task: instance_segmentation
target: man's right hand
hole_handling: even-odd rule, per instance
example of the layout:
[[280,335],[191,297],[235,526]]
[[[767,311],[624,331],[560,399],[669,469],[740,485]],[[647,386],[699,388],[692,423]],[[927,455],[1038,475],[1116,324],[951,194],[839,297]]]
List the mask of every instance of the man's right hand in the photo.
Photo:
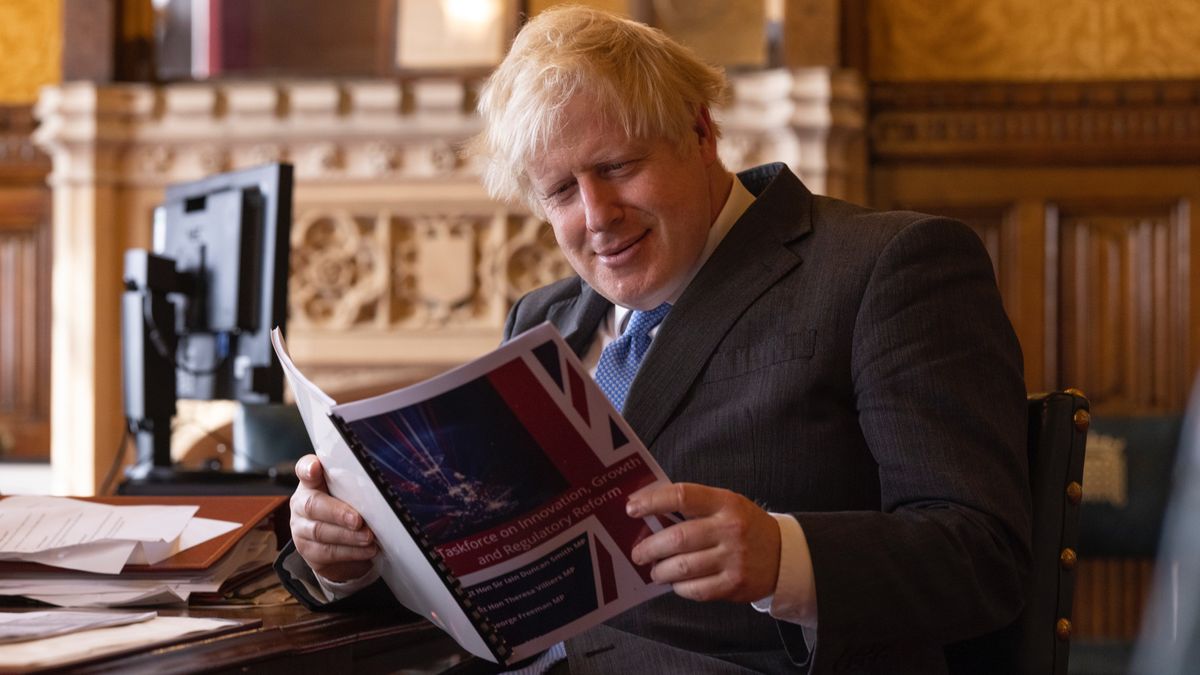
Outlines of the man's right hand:
[[331,496],[328,492],[322,467],[316,455],[310,454],[298,460],[295,470],[300,484],[290,500],[291,516],[291,532],[297,551],[316,574],[331,581],[342,582],[360,578],[369,572],[372,566],[370,561],[378,552],[373,533],[366,527],[361,515],[346,503]]

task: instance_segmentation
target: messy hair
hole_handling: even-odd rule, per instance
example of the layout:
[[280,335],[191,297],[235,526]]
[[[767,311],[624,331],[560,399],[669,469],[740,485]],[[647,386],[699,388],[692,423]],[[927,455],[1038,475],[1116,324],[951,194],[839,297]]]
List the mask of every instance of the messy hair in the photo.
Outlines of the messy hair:
[[682,148],[687,141],[701,107],[711,108],[725,101],[728,87],[723,71],[708,64],[657,29],[595,9],[568,5],[544,11],[522,28],[508,54],[481,91],[478,108],[484,123],[483,131],[471,141],[467,151],[483,159],[483,183],[492,197],[512,202],[524,199],[535,214],[543,215],[526,175],[530,159],[545,151],[563,126],[562,111],[575,96],[584,95],[600,116],[620,126],[630,138],[663,139]]

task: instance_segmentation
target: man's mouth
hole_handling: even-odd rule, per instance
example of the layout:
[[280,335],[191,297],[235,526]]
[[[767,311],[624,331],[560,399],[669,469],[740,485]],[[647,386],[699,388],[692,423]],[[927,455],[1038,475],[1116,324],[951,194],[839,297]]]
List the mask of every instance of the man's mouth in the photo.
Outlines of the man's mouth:
[[602,261],[607,263],[619,261],[622,255],[629,252],[649,234],[648,229],[634,237],[600,249],[596,250],[596,254]]

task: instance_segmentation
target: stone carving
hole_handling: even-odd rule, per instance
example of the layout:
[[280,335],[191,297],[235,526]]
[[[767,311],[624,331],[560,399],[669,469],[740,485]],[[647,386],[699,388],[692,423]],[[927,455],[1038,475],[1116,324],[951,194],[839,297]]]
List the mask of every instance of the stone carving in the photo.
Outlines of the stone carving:
[[292,227],[291,277],[289,287],[292,326],[347,330],[379,315],[378,311],[388,285],[388,262],[383,255],[388,249],[390,216],[383,212],[374,217],[357,217],[346,211],[323,212],[311,210],[298,214]]
[[481,223],[477,220],[459,216],[423,216],[412,219],[408,224],[415,236],[416,257],[408,264],[397,264],[397,274],[402,268],[411,267],[415,280],[415,293],[422,307],[425,325],[443,326],[456,319],[466,322],[477,317],[477,309],[487,300],[478,296],[479,287],[477,264]]
[[549,225],[534,217],[510,217],[506,224],[507,236],[502,249],[502,255],[492,263],[497,266],[495,274],[505,280],[507,290],[505,300],[513,302],[525,293],[574,273],[558,248],[552,230]]

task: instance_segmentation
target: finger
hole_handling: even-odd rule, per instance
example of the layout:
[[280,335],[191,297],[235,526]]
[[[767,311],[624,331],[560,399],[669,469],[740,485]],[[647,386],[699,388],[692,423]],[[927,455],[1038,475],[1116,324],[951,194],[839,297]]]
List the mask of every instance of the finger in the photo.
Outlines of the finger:
[[653,564],[670,557],[711,548],[719,543],[712,526],[704,520],[689,520],[666,528],[645,538],[635,546],[631,552],[633,561],[637,564]]
[[765,596],[755,594],[734,581],[729,575],[722,573],[710,575],[672,583],[672,589],[675,594],[684,598],[697,601],[706,601],[723,600],[735,602],[753,602]]
[[342,526],[355,531],[365,526],[362,517],[354,509],[344,502],[317,490],[299,488],[293,496],[291,504],[294,519],[300,517],[315,521],[321,521]]
[[331,523],[301,518],[292,527],[294,537],[306,538],[317,543],[326,544],[334,544],[360,547],[372,544],[375,537],[369,528],[351,529]]
[[295,472],[302,486],[307,488],[327,491],[323,472],[323,468],[318,458],[315,454],[307,454],[298,460],[295,466]]
[[651,570],[651,577],[657,584],[674,584],[719,574],[723,569],[720,553],[714,549],[706,550],[672,556],[656,563]]
[[651,515],[665,515],[677,512],[687,517],[696,517],[710,514],[718,510],[723,502],[723,496],[729,491],[691,483],[672,483],[647,486],[630,495],[626,507],[627,514],[633,517],[643,517]]
[[357,562],[370,560],[378,553],[378,549],[374,544],[366,546],[352,546],[315,542],[308,539],[301,538],[295,540],[296,550],[309,565],[319,572],[319,568],[347,562]]

